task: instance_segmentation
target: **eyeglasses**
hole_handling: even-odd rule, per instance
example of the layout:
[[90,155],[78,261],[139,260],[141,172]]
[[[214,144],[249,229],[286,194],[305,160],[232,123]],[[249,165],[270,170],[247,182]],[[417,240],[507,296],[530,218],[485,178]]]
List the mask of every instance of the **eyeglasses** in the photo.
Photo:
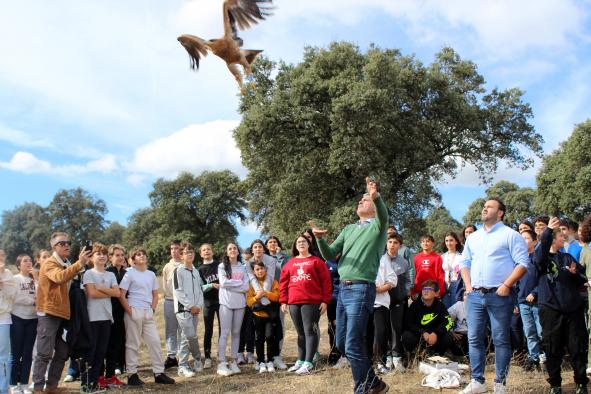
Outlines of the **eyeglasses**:
[[136,252],[133,257],[133,258],[137,257],[146,256],[146,253],[142,252]]
[[60,241],[56,243],[55,242],[54,246],[56,245],[62,247],[67,246],[65,245],[70,246],[71,246],[72,242],[70,241]]
[[436,290],[432,287],[423,287],[422,290],[422,292],[434,291]]

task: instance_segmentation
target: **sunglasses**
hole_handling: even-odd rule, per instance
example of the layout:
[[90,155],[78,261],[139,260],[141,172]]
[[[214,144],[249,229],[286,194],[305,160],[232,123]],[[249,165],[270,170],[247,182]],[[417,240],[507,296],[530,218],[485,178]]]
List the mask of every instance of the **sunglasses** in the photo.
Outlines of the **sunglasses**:
[[436,290],[432,287],[423,287],[422,290],[422,292],[434,291]]
[[67,246],[71,246],[72,242],[70,241],[60,241],[55,244],[56,245],[62,247],[66,246],[67,244]]

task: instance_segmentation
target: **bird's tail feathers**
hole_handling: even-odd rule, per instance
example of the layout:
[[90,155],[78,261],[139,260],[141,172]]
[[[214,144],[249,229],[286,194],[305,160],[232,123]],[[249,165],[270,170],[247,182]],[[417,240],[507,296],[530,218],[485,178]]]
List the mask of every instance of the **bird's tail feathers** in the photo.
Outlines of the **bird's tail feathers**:
[[263,50],[252,50],[244,49],[246,50],[241,50],[242,53],[245,57],[248,63],[251,64],[255,61],[256,56],[263,52]]

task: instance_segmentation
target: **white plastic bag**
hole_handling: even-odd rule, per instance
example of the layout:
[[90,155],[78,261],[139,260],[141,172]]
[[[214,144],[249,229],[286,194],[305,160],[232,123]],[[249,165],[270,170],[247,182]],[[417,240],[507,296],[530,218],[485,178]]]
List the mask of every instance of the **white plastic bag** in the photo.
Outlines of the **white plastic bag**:
[[422,387],[428,387],[436,389],[447,388],[458,388],[461,382],[461,378],[458,372],[447,369],[438,369],[428,365],[424,364],[427,368],[423,367],[421,370],[421,364],[419,367],[422,372],[426,370],[431,370],[423,379],[421,383]]

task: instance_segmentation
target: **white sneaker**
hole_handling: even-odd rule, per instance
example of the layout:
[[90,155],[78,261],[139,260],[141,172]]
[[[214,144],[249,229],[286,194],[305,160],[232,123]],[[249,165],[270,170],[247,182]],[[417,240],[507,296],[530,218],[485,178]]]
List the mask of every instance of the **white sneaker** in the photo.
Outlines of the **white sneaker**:
[[20,386],[21,385],[13,385],[15,386],[10,386],[12,394],[22,394],[23,392]]
[[187,367],[179,367],[177,373],[179,377],[185,377],[190,378],[195,376],[195,373],[192,371]]
[[478,394],[485,393],[487,392],[486,385],[485,383],[481,383],[476,380],[472,379],[470,383],[461,391],[460,390],[460,394]]
[[208,358],[207,357],[204,361],[203,369],[204,367],[204,369],[208,369],[212,367],[212,360]]
[[231,369],[232,374],[237,374],[241,373],[241,371],[236,362],[237,361],[234,361],[229,364],[230,371]]
[[27,387],[26,387],[22,389],[22,393],[25,394],[33,394],[33,391]]
[[303,362],[299,360],[297,360],[295,364],[286,371],[291,372],[296,372],[303,364]]
[[379,362],[376,369],[379,375],[380,374],[386,374],[390,372],[390,369],[386,368],[386,366],[380,363]]
[[506,385],[505,385],[501,383],[495,382],[494,385],[493,393],[496,394],[506,394],[507,392]]
[[117,376],[122,374],[122,371],[119,369],[115,369],[114,374]]
[[287,368],[286,364],[283,361],[281,357],[282,356],[275,356],[273,360],[273,364],[275,368],[282,370],[286,370]]
[[269,362],[266,364],[267,372],[275,372],[274,363],[275,362]]
[[252,364],[256,363],[255,357],[254,357],[253,353],[248,352],[247,354],[247,358],[246,360],[248,364]]
[[72,382],[74,381],[74,377],[71,375],[66,375],[64,378],[63,382],[65,383]]
[[199,360],[195,360],[194,365],[193,371],[194,370],[196,372],[202,372],[203,370],[203,366],[201,361]]
[[295,374],[301,375],[305,375],[310,374],[312,369],[313,369],[313,366],[311,366],[307,363],[303,363],[301,367],[296,371],[295,370]]
[[223,376],[228,376],[232,375],[232,373],[231,369],[229,369],[227,362],[220,362],[218,365],[217,370],[217,374]]
[[388,369],[392,369],[393,367],[393,365],[392,356],[387,356],[386,359],[385,367]]
[[267,372],[266,365],[264,362],[262,362],[258,364],[258,371],[259,373],[263,373]]
[[405,370],[405,368],[402,362],[402,361],[401,357],[393,357],[392,360],[392,369],[398,372],[404,372]]
[[587,368],[586,370],[586,374],[589,375],[591,375],[591,368]]
[[244,358],[244,355],[241,353],[240,352],[237,356],[236,361],[238,364],[245,364],[246,362]]
[[349,363],[347,358],[343,356],[341,356],[338,361],[337,361],[333,367],[335,369],[341,369],[349,366]]

